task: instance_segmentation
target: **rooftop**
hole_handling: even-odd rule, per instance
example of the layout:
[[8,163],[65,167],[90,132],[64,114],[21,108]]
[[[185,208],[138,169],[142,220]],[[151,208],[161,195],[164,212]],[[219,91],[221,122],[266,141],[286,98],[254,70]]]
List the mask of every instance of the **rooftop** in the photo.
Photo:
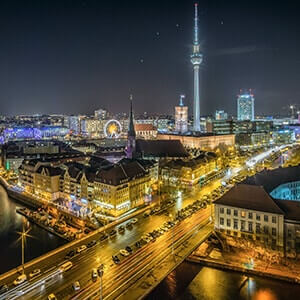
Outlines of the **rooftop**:
[[283,210],[277,205],[271,197],[264,189],[262,186],[256,186],[244,184],[238,184],[226,193],[220,198],[213,203],[222,205],[235,207],[247,209],[251,210],[267,212],[277,214],[284,214]]

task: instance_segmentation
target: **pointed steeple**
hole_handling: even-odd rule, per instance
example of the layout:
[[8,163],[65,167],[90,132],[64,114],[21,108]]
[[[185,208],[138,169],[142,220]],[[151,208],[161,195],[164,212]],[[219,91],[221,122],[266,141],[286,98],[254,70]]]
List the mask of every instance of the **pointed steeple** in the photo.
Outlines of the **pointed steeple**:
[[133,117],[133,97],[134,96],[130,95],[130,106],[129,123],[128,132],[128,136],[135,137],[136,135],[134,126]]
[[127,158],[133,159],[132,158],[134,157],[136,148],[136,134],[134,126],[133,115],[133,106],[132,102],[133,98],[131,94],[130,96],[130,108],[129,121],[128,132],[127,141],[126,154]]

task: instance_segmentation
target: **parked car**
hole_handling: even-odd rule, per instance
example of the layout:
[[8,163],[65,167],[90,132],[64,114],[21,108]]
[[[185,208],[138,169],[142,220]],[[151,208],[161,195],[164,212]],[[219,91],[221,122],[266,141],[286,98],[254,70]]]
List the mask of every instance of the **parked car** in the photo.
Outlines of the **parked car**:
[[133,218],[131,221],[132,224],[136,224],[138,221],[138,219],[137,218]]
[[68,259],[74,256],[75,255],[75,251],[73,250],[72,250],[66,254],[65,259]]
[[16,286],[19,285],[23,283],[27,280],[27,275],[25,274],[23,274],[19,276],[14,280],[13,284]]
[[8,286],[5,284],[4,284],[0,286],[0,294],[2,294],[8,291]]
[[131,254],[133,250],[132,249],[130,246],[126,246],[125,250]]
[[125,232],[125,228],[122,224],[120,227],[119,225],[118,232],[120,233],[124,233]]
[[80,253],[86,250],[87,248],[87,246],[86,245],[82,245],[80,246],[76,249],[77,254],[78,253]]
[[119,264],[121,262],[118,256],[117,255],[113,255],[112,258],[115,264]]
[[93,240],[91,241],[87,244],[88,249],[89,248],[90,248],[96,245],[97,241],[95,240]]
[[126,257],[130,255],[130,254],[127,250],[123,249],[121,249],[120,252],[121,255]]
[[56,298],[55,294],[52,293],[48,295],[48,300],[57,300],[57,296]]
[[108,237],[108,236],[105,232],[104,234],[100,236],[100,241],[103,241],[107,239]]
[[93,280],[97,279],[98,277],[98,273],[96,268],[93,268],[92,271],[91,276]]
[[76,291],[80,290],[80,285],[79,281],[75,281],[72,285],[74,291]]
[[41,270],[39,269],[34,269],[29,275],[29,277],[30,279],[40,275],[41,274]]
[[109,233],[110,237],[112,237],[116,236],[117,232],[115,229],[111,230]]

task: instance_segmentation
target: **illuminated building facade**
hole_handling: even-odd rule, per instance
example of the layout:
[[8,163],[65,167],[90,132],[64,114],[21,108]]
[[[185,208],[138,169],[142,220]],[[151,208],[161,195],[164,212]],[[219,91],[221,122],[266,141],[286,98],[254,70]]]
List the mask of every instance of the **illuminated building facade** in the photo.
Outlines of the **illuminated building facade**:
[[182,160],[183,159],[172,160],[162,164],[160,172],[161,174],[160,178],[163,182],[165,186],[171,186],[181,188],[183,189],[190,188],[195,185],[202,185],[214,175],[218,172],[219,159],[215,153],[211,152],[203,152],[198,156],[192,159],[188,159]]
[[220,145],[223,144],[227,146],[234,146],[235,144],[235,135],[233,134],[219,135],[208,134],[190,135],[168,134],[159,133],[158,135],[158,139],[165,140],[179,140],[185,147],[194,148],[198,148],[207,150],[211,150],[214,149]]
[[136,136],[137,138],[148,139],[155,139],[157,136],[157,128],[151,124],[139,124],[135,123],[134,127],[135,127]]
[[228,114],[223,110],[216,110],[215,115],[215,120],[227,120],[228,118]]
[[68,199],[77,199],[87,204],[98,211],[113,216],[118,216],[126,212],[131,209],[144,204],[150,198],[150,186],[155,180],[150,176],[157,176],[157,166],[156,162],[138,160],[126,159],[120,161],[116,164],[112,164],[104,159],[97,159],[95,158],[88,163],[83,164],[75,162],[71,163],[67,162],[62,164],[53,164],[52,162],[33,160],[24,161],[20,168],[20,177],[19,184],[23,187],[26,192],[31,193],[46,200],[51,201],[61,198]]
[[180,97],[180,101],[179,106],[175,106],[175,131],[179,133],[184,133],[188,131],[188,107],[184,105],[183,100],[184,96],[182,94]]
[[82,120],[81,121],[81,133],[89,137],[102,137],[104,136],[103,131],[104,125],[104,121],[99,119],[93,118],[86,118]]
[[243,121],[243,120],[247,120],[254,121],[254,96],[251,92],[251,89],[249,92],[242,93],[238,95],[237,104],[237,119]]
[[103,109],[99,109],[95,111],[94,114],[95,118],[101,120],[105,120],[107,117],[107,111]]
[[201,131],[200,124],[200,101],[199,80],[199,74],[200,64],[202,63],[203,57],[202,53],[200,52],[200,48],[198,36],[198,5],[199,4],[195,3],[195,7],[194,28],[194,35],[193,48],[193,52],[191,56],[191,62],[193,66],[194,74],[194,95],[193,116],[193,129],[196,133]]
[[224,195],[214,202],[215,208],[215,229],[220,231],[227,235],[244,238],[263,244],[267,247],[278,250],[283,250],[288,255],[294,256],[300,252],[300,209],[299,205],[300,195],[300,185],[299,181],[300,171],[300,166],[293,166],[295,167],[280,168],[273,170],[265,170],[253,176],[246,179],[242,183],[235,186]]
[[28,140],[32,139],[33,140],[59,138],[61,138],[69,134],[69,129],[64,127],[56,126],[42,126],[40,127],[10,127],[6,128],[1,132],[0,137],[0,141],[3,143],[9,141],[14,141],[28,139]]

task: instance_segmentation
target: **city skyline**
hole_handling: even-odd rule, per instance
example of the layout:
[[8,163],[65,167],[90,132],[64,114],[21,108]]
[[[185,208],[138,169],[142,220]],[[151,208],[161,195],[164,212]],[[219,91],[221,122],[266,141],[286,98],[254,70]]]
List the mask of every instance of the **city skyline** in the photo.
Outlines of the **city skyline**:
[[[143,5],[133,1],[127,6],[118,1],[110,4],[101,5],[95,1],[80,1],[69,4],[63,1],[46,1],[42,4],[13,1],[1,4],[3,30],[0,37],[5,41],[2,51],[0,79],[2,115],[45,113],[66,113],[71,114],[90,113],[101,106],[115,113],[127,110],[127,100],[130,93],[134,94],[136,113],[146,111],[150,113],[161,112],[171,114],[177,101],[178,94],[186,94],[186,102],[192,112],[193,88],[193,71],[188,59],[192,49],[193,1],[174,3],[167,1],[160,5],[153,2],[144,9]],[[299,43],[296,37],[298,20],[291,4],[283,7],[273,3],[270,11],[268,3],[262,4],[235,5],[231,1],[224,10],[223,4],[218,5],[199,1],[199,29],[200,41],[205,58],[202,64],[200,79],[201,115],[213,114],[216,109],[223,109],[231,114],[236,114],[236,95],[240,88],[252,88],[256,97],[256,110],[258,114],[270,114],[275,111],[289,113],[287,104],[297,103],[299,95],[297,88],[297,66],[299,62],[296,55]],[[244,19],[244,11],[256,18]]]

